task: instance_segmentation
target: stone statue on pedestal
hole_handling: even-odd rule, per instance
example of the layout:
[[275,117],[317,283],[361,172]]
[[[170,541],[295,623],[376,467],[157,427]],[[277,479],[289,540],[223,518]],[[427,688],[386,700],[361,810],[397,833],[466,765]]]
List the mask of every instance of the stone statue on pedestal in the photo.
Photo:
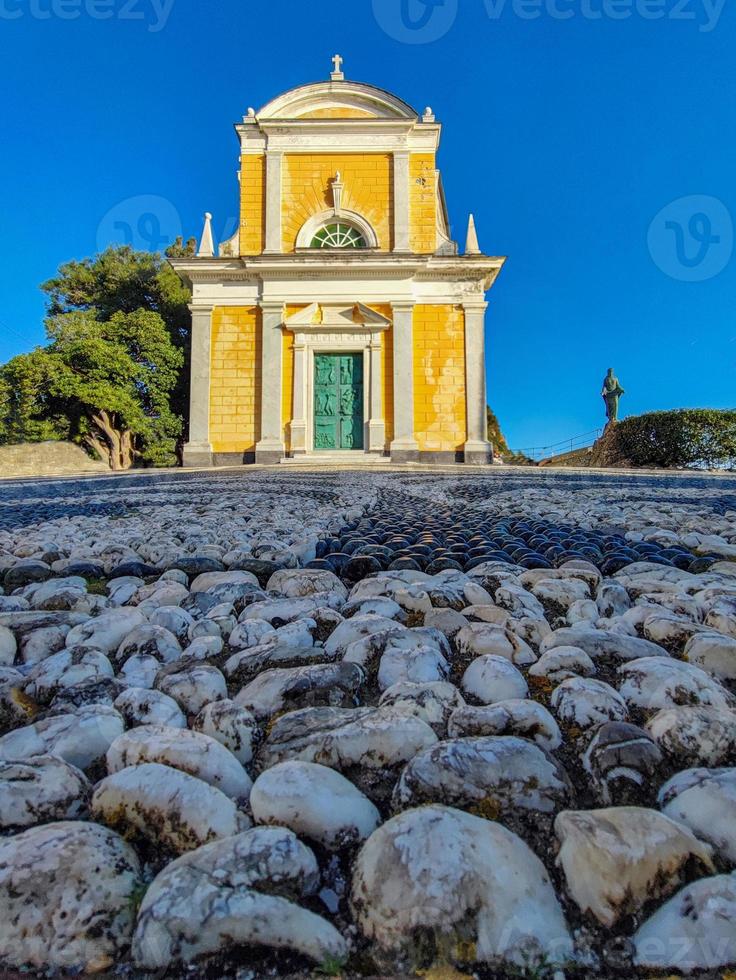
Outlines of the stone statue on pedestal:
[[613,368],[610,368],[604,380],[602,395],[606,405],[606,409],[608,424],[615,423],[618,421],[619,400],[625,393],[614,373]]

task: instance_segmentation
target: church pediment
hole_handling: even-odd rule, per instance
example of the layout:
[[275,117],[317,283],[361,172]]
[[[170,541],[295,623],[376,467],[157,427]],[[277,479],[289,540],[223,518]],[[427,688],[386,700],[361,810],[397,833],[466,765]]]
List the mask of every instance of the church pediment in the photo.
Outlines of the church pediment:
[[370,332],[386,330],[391,326],[391,321],[373,309],[360,303],[348,304],[326,304],[314,303],[283,321],[287,329],[302,333],[312,330],[319,332],[330,331],[345,331],[356,332],[362,329]]
[[412,107],[391,93],[367,84],[352,82],[321,82],[298,87],[279,96],[263,107],[257,114],[258,121],[275,120],[314,119],[350,119],[417,120],[417,113]]

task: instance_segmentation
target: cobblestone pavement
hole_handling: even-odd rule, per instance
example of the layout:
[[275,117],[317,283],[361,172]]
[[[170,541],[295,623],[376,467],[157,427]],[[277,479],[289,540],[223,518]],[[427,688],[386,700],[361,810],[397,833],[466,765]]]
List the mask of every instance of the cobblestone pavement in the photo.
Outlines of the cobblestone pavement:
[[655,501],[669,500],[673,502],[709,507],[720,514],[736,505],[736,475],[655,475],[584,474],[555,471],[492,470],[487,473],[401,470],[376,473],[366,470],[317,470],[310,472],[301,468],[290,471],[253,469],[185,472],[146,473],[98,478],[0,481],[0,527],[22,526],[35,521],[82,514],[101,516],[123,516],[143,504],[150,506],[163,499],[195,499],[202,505],[222,487],[248,495],[268,490],[278,494],[308,487],[323,498],[338,493],[341,487],[356,484],[388,486],[399,483],[404,494],[426,496],[426,487],[441,487],[443,492],[461,497],[478,493],[507,495],[516,491],[553,491],[574,494],[595,488],[602,500]]
[[728,476],[549,472],[532,470],[318,469],[288,467],[0,483],[0,909],[0,974],[7,977],[80,975],[246,980],[340,974],[348,978],[411,976],[612,980],[683,974],[720,980],[736,966],[736,478]]

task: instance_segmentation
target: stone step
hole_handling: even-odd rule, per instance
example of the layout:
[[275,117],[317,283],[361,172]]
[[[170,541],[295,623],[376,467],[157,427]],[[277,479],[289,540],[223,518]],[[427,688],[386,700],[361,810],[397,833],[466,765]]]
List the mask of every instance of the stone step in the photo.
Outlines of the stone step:
[[347,451],[342,452],[311,454],[281,459],[281,466],[329,466],[350,464],[361,465],[385,465],[391,463],[390,457],[360,452]]

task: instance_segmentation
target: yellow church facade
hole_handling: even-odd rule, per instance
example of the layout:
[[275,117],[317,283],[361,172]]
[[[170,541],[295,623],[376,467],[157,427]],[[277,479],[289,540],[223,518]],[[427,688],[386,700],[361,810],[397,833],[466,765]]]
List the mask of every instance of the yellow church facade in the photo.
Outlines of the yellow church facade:
[[192,467],[246,463],[278,463],[287,458],[313,456],[347,459],[390,457],[394,461],[489,463],[493,457],[486,430],[485,331],[486,296],[505,260],[481,254],[472,217],[464,255],[451,239],[443,188],[436,162],[442,128],[429,108],[421,116],[399,98],[371,85],[346,81],[337,55],[330,78],[283,93],[258,112],[251,109],[235,128],[240,142],[240,226],[234,237],[215,248],[208,214],[197,256],[170,260],[192,291],[192,348],[189,435],[183,465]]

